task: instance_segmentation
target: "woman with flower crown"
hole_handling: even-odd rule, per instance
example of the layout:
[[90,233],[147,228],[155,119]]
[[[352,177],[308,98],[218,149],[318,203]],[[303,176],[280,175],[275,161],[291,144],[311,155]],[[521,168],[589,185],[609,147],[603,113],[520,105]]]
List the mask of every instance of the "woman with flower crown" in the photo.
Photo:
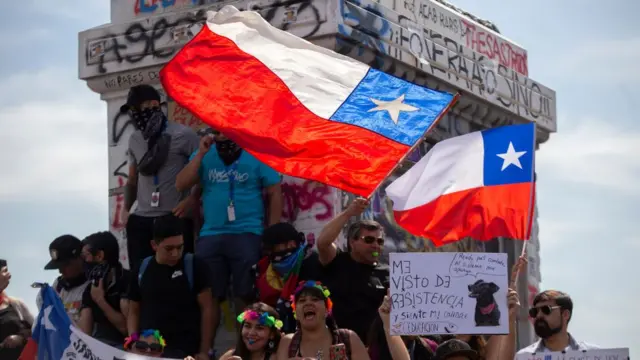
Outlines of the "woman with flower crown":
[[345,360],[349,359],[366,360],[370,359],[362,340],[351,330],[338,328],[332,316],[333,303],[330,298],[330,292],[322,283],[315,281],[302,281],[298,285],[290,300],[290,304],[297,322],[297,329],[295,333],[284,336],[280,343],[277,354],[277,360],[312,358],[317,360],[340,359]]
[[221,356],[219,360],[275,360],[275,353],[278,347],[281,335],[280,330],[283,324],[279,317],[278,313],[271,307],[261,302],[257,302],[246,308],[244,312],[237,317],[238,322],[241,323],[241,331],[238,337],[236,348],[230,350]]

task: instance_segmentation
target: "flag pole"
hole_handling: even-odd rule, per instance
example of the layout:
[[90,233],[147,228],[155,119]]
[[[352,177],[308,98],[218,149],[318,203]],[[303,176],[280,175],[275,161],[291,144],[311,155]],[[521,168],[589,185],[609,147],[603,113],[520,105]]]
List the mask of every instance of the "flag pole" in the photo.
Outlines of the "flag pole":
[[443,109],[439,115],[434,121],[425,131],[421,137],[405,154],[385,176],[382,180],[374,189],[369,195],[367,199],[371,200],[376,193],[382,186],[386,179],[401,166],[408,156],[414,152],[424,141],[428,133],[435,128],[441,119],[450,111],[460,98],[460,94],[458,91],[453,97],[451,101],[444,110]]
[[[535,196],[536,182],[535,163],[536,141],[536,136],[537,130],[535,122],[533,124],[534,131],[533,138],[533,146],[531,174],[531,186],[529,208],[529,212],[528,216],[527,221],[526,233],[521,254],[520,257],[524,257],[526,255],[527,245],[530,240],[533,226],[535,211]],[[514,276],[517,278],[519,274],[519,269]]]

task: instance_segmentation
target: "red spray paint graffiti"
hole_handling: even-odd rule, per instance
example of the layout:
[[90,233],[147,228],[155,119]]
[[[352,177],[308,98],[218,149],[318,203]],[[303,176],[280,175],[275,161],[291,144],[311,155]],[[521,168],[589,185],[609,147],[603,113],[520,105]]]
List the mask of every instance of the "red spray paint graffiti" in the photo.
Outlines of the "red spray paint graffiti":
[[481,54],[486,56],[490,59],[497,59],[501,65],[508,67],[528,77],[528,61],[526,52],[513,47],[507,42],[499,38],[493,34],[477,28],[475,24],[461,19],[466,40],[466,46]]
[[295,221],[299,211],[308,211],[315,205],[321,205],[323,210],[315,215],[315,220],[327,220],[333,216],[333,207],[329,199],[331,191],[329,187],[323,184],[308,180],[302,184],[288,183],[282,183],[282,189],[284,201],[283,212],[283,218],[290,221]]
[[[123,229],[125,227],[122,221],[122,212],[124,209],[124,194],[116,195],[116,202],[114,210],[114,214],[113,219],[111,225],[112,229],[119,230]],[[118,177],[118,187],[124,187],[124,180],[122,177]]]

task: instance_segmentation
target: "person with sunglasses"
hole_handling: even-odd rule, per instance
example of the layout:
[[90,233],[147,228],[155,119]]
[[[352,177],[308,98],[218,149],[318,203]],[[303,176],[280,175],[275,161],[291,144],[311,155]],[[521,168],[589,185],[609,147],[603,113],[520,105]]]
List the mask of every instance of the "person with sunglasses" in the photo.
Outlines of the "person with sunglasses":
[[321,279],[330,289],[335,306],[333,316],[340,327],[352,330],[362,339],[366,339],[371,324],[377,315],[379,305],[383,300],[389,286],[389,265],[379,263],[379,259],[384,243],[384,234],[382,226],[378,222],[371,220],[359,220],[350,225],[347,231],[347,251],[339,251],[335,243],[347,223],[354,217],[361,215],[369,205],[369,201],[363,198],[357,198],[341,213],[323,228],[317,240],[317,248],[322,269]]
[[[158,330],[150,329],[142,331],[138,336],[137,334],[126,338],[124,345],[125,350],[131,353],[148,357],[157,358],[163,357],[166,344],[164,339]],[[183,360],[194,360],[192,356],[188,356]]]
[[516,354],[528,354],[544,352],[577,351],[582,351],[598,349],[600,347],[580,341],[572,337],[568,330],[568,326],[573,314],[573,302],[569,295],[563,292],[555,290],[546,290],[536,295],[533,300],[533,306],[529,311],[529,316],[533,319],[535,332],[540,338],[540,340],[521,350]]

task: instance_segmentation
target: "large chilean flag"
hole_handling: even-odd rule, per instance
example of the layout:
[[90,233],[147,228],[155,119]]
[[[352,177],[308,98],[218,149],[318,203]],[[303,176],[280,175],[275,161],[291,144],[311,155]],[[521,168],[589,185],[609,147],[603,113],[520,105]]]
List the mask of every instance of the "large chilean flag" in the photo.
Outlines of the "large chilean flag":
[[386,188],[385,192],[393,202],[394,217],[397,223],[412,234],[428,238],[437,246],[471,237],[477,240],[485,241],[500,237],[527,240],[530,232],[535,184],[534,177],[535,123],[507,126],[459,136],[439,142],[415,165]]
[[254,11],[240,11],[229,5],[217,12],[209,12],[205,27],[161,70],[161,81],[168,95],[203,121],[226,135],[259,159],[279,171],[292,176],[315,180],[363,196],[369,196],[415,143],[419,141],[456,100],[457,96],[416,85],[376,70],[350,58],[313,44],[272,26]]

